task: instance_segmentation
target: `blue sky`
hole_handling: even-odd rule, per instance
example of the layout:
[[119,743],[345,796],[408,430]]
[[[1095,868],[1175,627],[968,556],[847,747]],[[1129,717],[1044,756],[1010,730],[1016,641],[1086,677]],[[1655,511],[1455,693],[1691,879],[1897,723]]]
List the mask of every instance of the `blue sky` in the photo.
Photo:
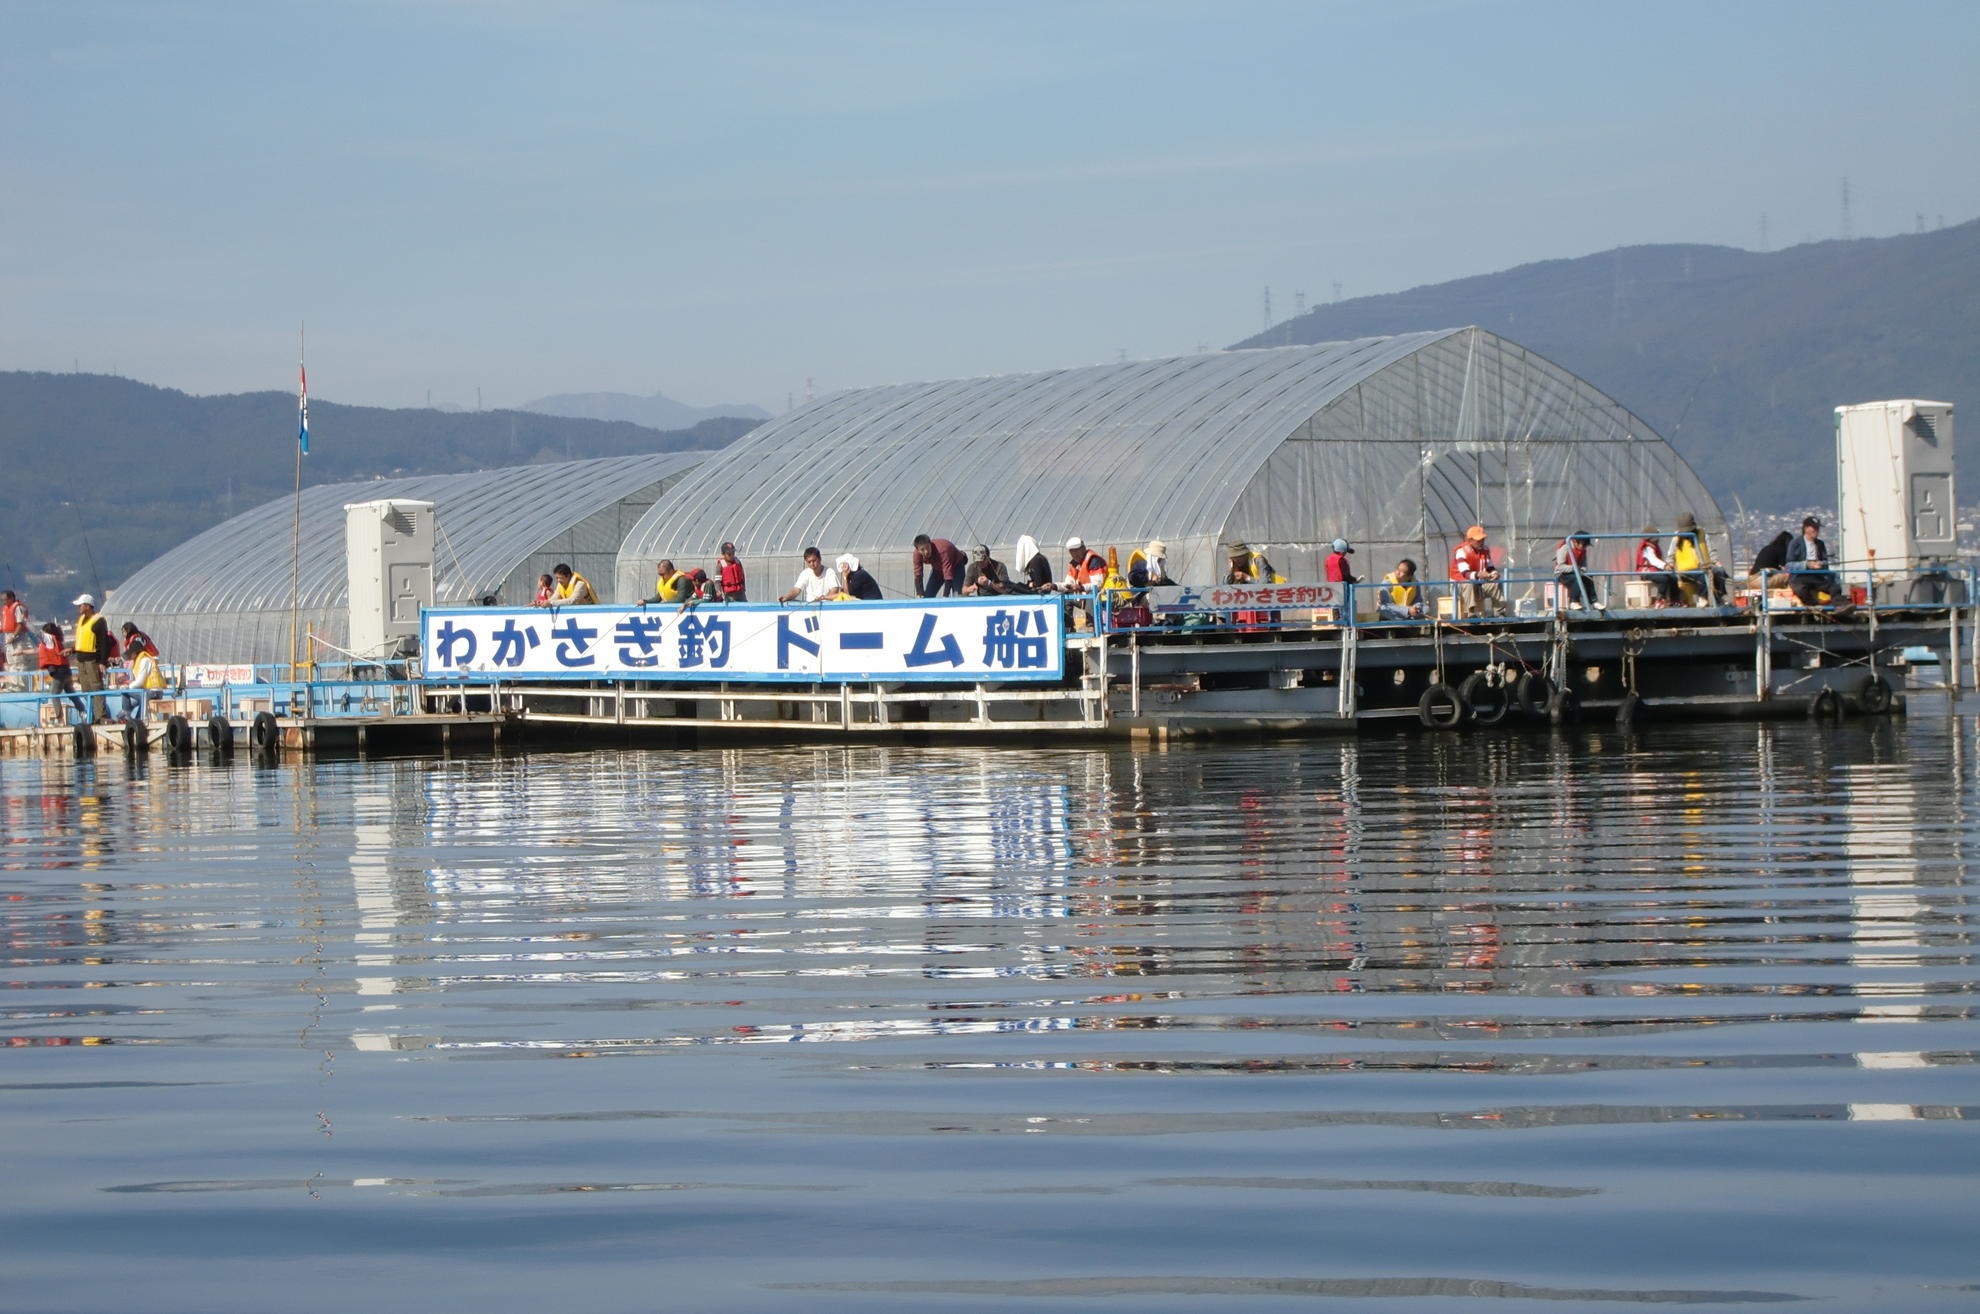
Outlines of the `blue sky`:
[[1775,246],[1839,235],[1839,181],[1850,178],[1855,233],[1876,236],[1980,215],[1980,3],[1488,3],[1478,0],[973,3],[635,3],[630,0],[5,1],[0,15],[0,368],[106,370],[199,393],[291,387],[297,323],[307,321],[313,394],[362,405],[515,404],[553,391],[662,391],[686,402],[750,401],[778,412],[813,379],[817,390],[1183,353],[1257,332],[1267,284],[1284,319],[1296,295],[1354,297],[1645,241],[1758,246],[1763,211]]

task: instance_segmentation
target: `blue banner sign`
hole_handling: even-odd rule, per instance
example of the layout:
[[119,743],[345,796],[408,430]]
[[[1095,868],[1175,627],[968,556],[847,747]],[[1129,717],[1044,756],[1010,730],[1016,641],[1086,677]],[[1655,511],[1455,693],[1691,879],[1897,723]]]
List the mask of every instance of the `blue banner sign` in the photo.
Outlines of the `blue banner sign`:
[[765,682],[976,682],[1055,681],[1064,677],[1064,612],[1058,597],[1009,596],[935,601],[837,602],[789,606],[706,602],[684,609],[672,604],[545,608],[436,608],[422,611],[422,670],[427,677],[485,682],[552,679]]

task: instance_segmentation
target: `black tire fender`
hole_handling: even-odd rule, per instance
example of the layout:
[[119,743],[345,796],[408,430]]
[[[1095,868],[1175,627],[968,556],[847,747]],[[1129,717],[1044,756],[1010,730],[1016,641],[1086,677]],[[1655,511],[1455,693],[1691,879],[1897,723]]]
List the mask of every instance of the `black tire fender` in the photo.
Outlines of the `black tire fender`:
[[1547,716],[1550,724],[1557,726],[1569,724],[1579,720],[1580,711],[1578,697],[1569,689],[1555,689],[1549,696],[1547,706]]
[[1494,725],[1503,720],[1510,707],[1512,691],[1502,684],[1494,684],[1484,671],[1471,673],[1459,686],[1458,696],[1469,711],[1470,719],[1479,725]]
[[1808,716],[1812,719],[1840,718],[1842,702],[1833,689],[1823,689],[1810,700],[1807,710]]
[[1547,676],[1538,671],[1527,671],[1520,676],[1516,686],[1517,698],[1522,710],[1528,715],[1538,718],[1546,718],[1553,687]]
[[1466,707],[1462,697],[1448,685],[1440,682],[1433,682],[1420,697],[1418,705],[1419,720],[1426,728],[1443,729],[1455,728],[1465,717]]
[[215,752],[231,752],[234,747],[234,729],[232,723],[224,717],[215,714],[208,717],[207,724],[209,745]]
[[278,721],[271,712],[264,710],[256,713],[252,720],[249,732],[250,744],[256,751],[271,752],[279,746],[280,738],[280,729]]
[[142,755],[148,750],[149,744],[148,728],[145,722],[133,716],[128,718],[123,722],[124,734],[124,748],[127,755]]
[[1858,689],[1857,700],[1860,710],[1869,715],[1883,715],[1892,708],[1893,696],[1891,685],[1882,676],[1870,675]]
[[84,721],[72,726],[72,748],[76,757],[93,756],[98,746],[92,725]]
[[1639,694],[1634,691],[1629,691],[1616,707],[1615,722],[1618,727],[1627,727],[1633,724],[1640,712],[1643,700]]
[[193,736],[190,724],[183,715],[175,713],[166,720],[164,740],[169,751],[176,753],[184,753],[190,751]]

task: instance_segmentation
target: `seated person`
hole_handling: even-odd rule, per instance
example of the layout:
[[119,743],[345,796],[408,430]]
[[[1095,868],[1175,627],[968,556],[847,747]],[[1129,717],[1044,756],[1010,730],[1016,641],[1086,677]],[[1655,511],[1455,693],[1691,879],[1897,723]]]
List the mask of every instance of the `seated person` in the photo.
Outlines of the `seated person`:
[[1819,536],[1820,522],[1812,515],[1802,521],[1802,535],[1789,544],[1785,561],[1790,587],[1798,600],[1805,606],[1814,607],[1846,601],[1840,582],[1832,571],[1833,560],[1825,543]]
[[1386,576],[1378,593],[1378,619],[1385,621],[1406,621],[1423,619],[1426,615],[1417,578],[1418,566],[1412,559],[1403,558],[1391,573]]
[[1014,592],[1049,592],[1053,590],[1052,567],[1033,536],[1023,534],[1016,542],[1013,559],[1019,573],[1014,580]]
[[1678,602],[1678,586],[1676,576],[1660,549],[1658,529],[1653,525],[1645,528],[1636,553],[1636,572],[1651,584],[1655,593],[1654,605],[1658,607],[1670,607]]
[[1151,539],[1144,549],[1138,549],[1129,556],[1127,579],[1131,588],[1138,589],[1166,586],[1173,584],[1166,571],[1166,545],[1161,539]]
[[963,594],[969,596],[984,596],[1008,594],[1017,591],[1011,582],[1006,567],[992,557],[988,545],[979,544],[972,550],[972,557],[964,571]]
[[1727,576],[1725,570],[1712,561],[1709,544],[1690,512],[1679,516],[1677,533],[1673,539],[1670,560],[1678,581],[1680,592],[1691,605],[1698,605],[1697,598],[1709,606],[1723,605],[1727,594]]
[[874,577],[862,568],[857,557],[848,553],[840,556],[835,563],[838,586],[831,596],[831,600],[880,600],[882,595],[881,589]]
[[1562,597],[1567,599],[1567,605],[1586,609],[1594,607],[1594,586],[1587,573],[1587,554],[1593,538],[1585,531],[1577,531],[1559,541],[1555,555],[1556,583]]

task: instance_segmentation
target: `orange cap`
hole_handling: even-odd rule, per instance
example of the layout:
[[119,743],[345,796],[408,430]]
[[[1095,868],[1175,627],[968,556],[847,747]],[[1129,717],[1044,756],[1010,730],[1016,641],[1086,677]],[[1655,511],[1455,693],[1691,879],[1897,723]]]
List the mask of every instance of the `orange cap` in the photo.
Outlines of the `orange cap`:
[[1475,524],[1466,531],[1466,540],[1484,540],[1487,536],[1487,532],[1483,526]]

